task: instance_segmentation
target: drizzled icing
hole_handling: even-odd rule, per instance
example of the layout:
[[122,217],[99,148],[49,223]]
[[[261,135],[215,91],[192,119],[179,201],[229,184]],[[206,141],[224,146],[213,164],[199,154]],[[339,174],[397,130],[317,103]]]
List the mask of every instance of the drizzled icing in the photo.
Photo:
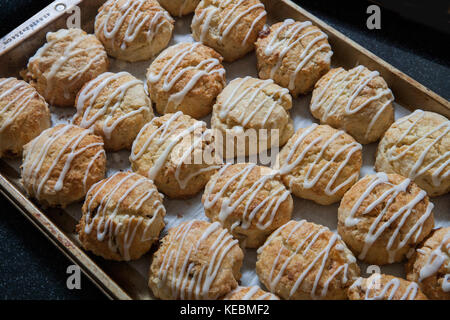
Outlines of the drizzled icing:
[[[387,174],[381,172],[371,176],[369,181],[362,194],[356,201],[352,207],[348,217],[345,220],[345,227],[351,227],[356,226],[364,216],[383,203],[384,206],[378,214],[371,225],[364,239],[364,246],[358,258],[364,260],[368,252],[374,244],[385,231],[392,233],[386,245],[386,249],[389,255],[389,263],[393,263],[397,252],[409,244],[411,238],[415,242],[417,242],[421,234],[423,226],[431,215],[434,206],[430,201],[425,212],[417,219],[409,230],[402,230],[406,221],[412,213],[416,212],[414,208],[427,197],[426,191],[421,190],[406,204],[391,214],[387,215],[388,210],[392,209],[392,204],[399,194],[407,192],[411,180],[406,178],[398,184],[391,183]],[[377,197],[374,190],[379,186],[385,186],[390,187]],[[366,207],[357,218],[356,215],[365,201]],[[369,195],[372,199],[375,195],[375,200],[368,202]],[[398,238],[398,245],[394,249],[394,244]],[[393,222],[397,223],[396,227]]]
[[[155,187],[149,188],[145,191],[140,192],[137,188],[145,186],[151,181],[135,173],[129,173],[125,174],[118,172],[109,178],[99,182],[92,186],[88,193],[86,205],[86,211],[84,214],[85,225],[84,232],[89,235],[97,223],[95,232],[98,241],[105,241],[107,238],[109,249],[113,252],[119,252],[120,246],[123,250],[122,255],[125,260],[130,260],[129,250],[135,239],[139,229],[143,228],[140,240],[144,242],[154,239],[155,235],[150,233],[149,230],[158,215],[165,216],[165,209],[161,201],[161,196]],[[155,199],[152,205],[154,209],[152,217],[140,216],[125,214],[120,213],[121,206],[132,193],[139,193],[140,193],[132,203],[127,207],[128,211],[132,209],[139,212],[145,202],[154,197]],[[131,223],[128,219],[133,219],[136,223]],[[123,237],[118,237],[119,233],[124,233]],[[120,180],[116,178],[123,175]],[[121,197],[116,201],[117,196]],[[118,241],[122,241],[121,246]],[[104,192],[109,189],[110,187],[110,191]]]
[[[259,286],[243,287],[240,286],[228,294],[228,297],[232,296],[237,295],[246,290],[248,291],[239,299],[242,300],[279,300],[279,298],[275,296],[275,295],[271,293],[265,292],[258,287]],[[227,300],[227,298],[224,299]]]
[[[268,287],[273,293],[284,275],[287,276],[286,273],[292,260],[299,255],[305,257],[309,252],[310,256],[308,265],[302,266],[300,275],[297,278],[289,293],[289,297],[292,297],[300,287],[305,279],[315,267],[317,272],[311,292],[311,297],[314,299],[327,296],[329,285],[334,280],[340,281],[345,285],[348,280],[348,271],[350,263],[355,263],[356,261],[353,256],[348,256],[349,262],[343,264],[337,268],[335,272],[331,274],[325,279],[324,271],[328,271],[325,266],[329,260],[332,250],[336,250],[343,251],[343,246],[339,236],[333,233],[325,247],[319,249],[311,250],[312,246],[317,242],[321,235],[323,235],[322,239],[328,237],[327,233],[331,233],[328,228],[321,226],[315,228],[307,235],[300,238],[296,233],[301,227],[308,223],[304,220],[298,221],[290,221],[275,231],[267,240],[264,245],[257,250],[259,256],[264,250],[279,236],[286,238],[281,241],[286,244],[291,240],[299,239],[298,244],[292,250],[284,261],[281,258],[282,254],[287,250],[284,244],[280,244],[280,249],[273,262],[271,270],[268,279]],[[292,228],[287,237],[281,236],[281,233],[288,228]],[[319,282],[323,287],[321,291],[317,293]],[[288,272],[290,278],[292,273]],[[340,279],[337,278],[340,274]]]
[[[367,279],[358,278],[349,289],[355,288],[362,287],[363,281],[366,281],[367,288],[364,295],[364,300],[390,300],[394,299],[397,300],[414,300],[416,297],[419,290],[418,284],[414,282],[410,282],[403,292],[399,291],[401,280],[395,277],[391,279],[381,287],[382,275],[376,274]],[[396,294],[402,295],[398,298],[395,298]],[[377,294],[377,289],[381,289],[382,290]]]
[[[169,288],[173,299],[215,299],[219,297],[210,296],[209,292],[218,274],[224,260],[233,248],[238,245],[238,241],[233,239],[231,235],[216,222],[208,225],[204,230],[198,240],[195,243],[190,235],[196,230],[192,227],[196,223],[205,223],[197,220],[193,220],[177,227],[169,232],[168,238],[164,243],[167,247],[162,258],[161,265],[155,275],[159,280],[158,286],[167,285]],[[202,256],[208,257],[208,260],[202,262],[195,258],[199,253]],[[211,243],[210,247],[206,247],[207,242]]]

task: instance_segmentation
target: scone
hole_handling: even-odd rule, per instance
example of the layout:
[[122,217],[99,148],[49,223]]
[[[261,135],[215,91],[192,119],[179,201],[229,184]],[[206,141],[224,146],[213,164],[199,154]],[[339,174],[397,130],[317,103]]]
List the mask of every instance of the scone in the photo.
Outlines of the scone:
[[360,278],[354,282],[354,284],[348,289],[348,298],[351,300],[428,300],[426,296],[421,291],[417,283],[408,281],[403,279],[388,275],[382,274],[374,274],[368,278]]
[[292,108],[292,99],[287,89],[282,88],[269,80],[262,80],[249,77],[233,79],[219,95],[213,109],[211,125],[217,136],[222,137],[223,151],[223,156],[227,159],[239,156],[256,154],[276,146],[283,146],[294,133],[293,122],[288,111]]
[[22,155],[23,146],[40,134],[44,130],[51,126],[50,112],[47,104],[41,95],[30,85],[24,81],[13,78],[0,78],[0,158],[5,157],[14,157]]
[[22,170],[22,184],[29,196],[35,198],[43,205],[64,207],[71,203],[81,200],[92,185],[104,178],[106,170],[106,158],[102,138],[93,134],[90,130],[71,125],[58,125],[44,131],[37,137],[24,146]]
[[156,0],[108,0],[99,9],[95,21],[95,33],[97,37],[104,45],[109,55],[115,58],[131,62],[150,59],[156,55],[167,46],[172,36],[174,25],[174,21],[165,9],[164,10]]
[[201,42],[214,49],[222,55],[227,62],[232,62],[244,56],[254,49],[254,45],[259,33],[263,28],[266,22],[267,14],[263,4],[258,0],[202,0],[195,10],[195,14],[191,24],[193,38],[197,41]]
[[316,83],[330,68],[331,58],[333,53],[329,44],[327,35],[317,27],[312,25],[310,21],[297,22],[289,18],[283,22],[277,23],[268,28],[264,29],[259,35],[256,45],[256,51],[258,72],[260,79],[273,79],[277,84],[289,89],[292,95],[296,97],[300,94],[305,94],[311,91]]
[[196,8],[200,1],[201,0],[158,0],[158,1],[172,16],[176,16],[180,17],[194,12]]
[[148,69],[147,78],[148,90],[151,98],[156,107],[157,112],[162,115],[168,113],[174,113],[180,110],[185,114],[198,119],[205,116],[211,112],[214,103],[217,96],[223,89],[225,85],[225,70],[221,63],[223,58],[212,49],[205,46],[200,43],[180,43],[166,49],[156,58]]
[[220,222],[224,228],[227,228],[236,239],[240,240],[242,247],[257,248],[263,244],[267,237],[275,230],[290,220],[293,208],[293,201],[289,191],[284,186],[277,172],[269,168],[250,163],[239,163],[234,165],[228,164],[223,167],[209,180],[202,198],[206,216],[211,220]]
[[375,164],[375,170],[390,173],[397,173],[411,179],[423,189],[427,192],[429,196],[438,196],[450,192],[450,121],[443,116],[436,113],[418,110],[413,113],[398,120],[390,127],[381,141],[378,147]]
[[52,105],[63,107],[73,107],[77,93],[85,83],[93,79],[100,74],[107,71],[109,62],[104,48],[97,38],[93,35],[89,35],[81,29],[72,28],[74,29],[62,29],[56,32],[50,32],[46,34],[47,43],[41,48],[36,53],[29,61],[26,70],[22,72],[23,78],[28,82]]
[[338,232],[347,245],[359,259],[366,263],[380,265],[402,261],[430,232],[434,228],[433,206],[425,192],[409,179],[396,174],[378,173],[374,175],[368,175],[356,183],[344,196],[338,210]]
[[88,192],[82,208],[83,215],[77,227],[79,238],[83,248],[107,259],[119,261],[126,261],[138,259],[149,250],[153,243],[157,241],[160,233],[164,226],[165,209],[162,203],[163,198],[159,193],[152,181],[138,174],[126,172],[118,172],[112,176],[95,184]]
[[329,126],[314,124],[306,128],[299,129],[278,154],[275,169],[278,169],[286,186],[291,190],[293,194],[299,197],[311,200],[322,205],[328,205],[339,201],[345,193],[358,179],[362,163],[362,146],[345,132],[334,129]]
[[150,267],[149,286],[156,297],[164,300],[173,299],[190,299],[201,300],[206,299],[211,300],[220,298],[236,288],[241,275],[240,270],[243,260],[243,253],[236,240],[225,230],[221,228],[219,222],[211,223],[205,221],[193,220],[170,229],[167,235],[161,240],[161,244],[154,256]]
[[186,198],[195,195],[205,186],[209,179],[220,166],[222,162],[215,154],[215,147],[214,138],[204,122],[196,120],[180,112],[169,114],[154,119],[142,128],[133,144],[130,159],[132,170],[153,180],[159,190],[172,198]]
[[379,140],[394,121],[394,111],[393,106],[394,96],[384,80],[377,71],[371,71],[363,66],[358,66],[348,71],[342,68],[333,69],[321,78],[316,84],[313,93],[310,108],[311,114],[323,124],[327,124],[335,128],[344,130],[351,135],[359,142],[363,144],[367,144]]
[[130,149],[133,142],[142,127],[153,118],[153,111],[151,106],[151,102],[146,93],[144,87],[144,83],[127,72],[113,73],[108,72],[100,75],[86,84],[84,86],[77,96],[76,103],[77,112],[72,121],[74,124],[84,128],[92,128],[95,134],[102,136],[107,150],[116,151],[124,148]]
[[269,292],[267,292],[263,290],[257,286],[253,286],[251,287],[238,287],[223,298],[223,300],[279,300],[279,298],[275,295]]
[[414,254],[406,265],[407,279],[419,283],[421,290],[431,299],[450,300],[450,227],[434,230],[424,242],[418,246]]
[[256,271],[260,280],[269,291],[284,299],[300,300],[305,299],[324,299],[329,300],[346,298],[346,290],[359,275],[360,271],[355,258],[339,236],[322,226],[302,220],[300,221],[291,221],[276,230],[258,250],[258,255],[256,265]]

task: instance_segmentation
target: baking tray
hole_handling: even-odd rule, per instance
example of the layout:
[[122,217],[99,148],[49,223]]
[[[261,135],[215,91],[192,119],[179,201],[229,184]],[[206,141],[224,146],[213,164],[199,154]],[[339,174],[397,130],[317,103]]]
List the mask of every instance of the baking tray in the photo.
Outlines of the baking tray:
[[[153,299],[151,293],[147,286],[147,271],[150,261],[150,254],[135,262],[114,262],[104,260],[88,253],[81,248],[75,233],[76,217],[80,204],[71,206],[67,209],[43,209],[36,203],[26,197],[20,184],[19,161],[10,161],[0,160],[0,192],[7,198],[45,235],[71,260],[79,266],[89,279],[93,281],[106,296],[112,299]],[[289,18],[302,21],[309,20],[326,32],[334,52],[332,65],[351,68],[358,64],[362,64],[381,73],[394,93],[396,100],[397,117],[417,108],[437,112],[450,118],[450,103],[419,83],[351,40],[289,0],[263,0],[271,22],[280,21]],[[28,60],[45,41],[45,33],[66,27],[66,21],[71,12],[65,13],[66,9],[76,5],[81,9],[81,28],[92,34],[95,15],[103,0],[67,0],[54,2],[0,40],[0,77],[13,76],[18,77],[19,71],[25,68]],[[316,214],[320,211],[337,211],[337,205],[322,207],[305,200],[295,199],[294,211],[298,210],[301,201],[302,218],[327,225],[333,230],[335,225],[332,217]],[[185,205],[198,215],[202,215],[202,208],[198,196],[185,202],[172,200],[165,202],[171,225],[182,220],[177,220],[179,209]],[[228,81],[237,76],[240,70],[250,68],[249,75],[256,76],[256,66],[254,54],[232,64],[226,64]],[[310,95],[296,100],[295,106],[297,123],[296,129],[313,121],[308,109]],[[450,223],[450,196],[446,195],[432,200],[440,210],[437,220]],[[191,17],[178,19],[175,28],[175,39],[171,42],[190,41],[184,33],[188,27]],[[127,157],[126,151],[108,155],[109,171],[127,168],[127,163],[120,160]],[[53,124],[66,121],[73,113],[72,109],[53,109]],[[361,172],[361,176],[371,171],[376,144],[365,147],[365,158],[370,159]],[[142,79],[150,61],[134,64],[133,70],[125,69]],[[243,275],[247,284],[254,283],[253,266],[244,263]],[[111,72],[123,69],[124,65],[118,61],[112,62]],[[399,273],[398,266],[389,266],[382,270],[394,274]],[[255,253],[249,250],[246,254],[249,261],[255,261]],[[293,218],[299,218],[295,213]]]

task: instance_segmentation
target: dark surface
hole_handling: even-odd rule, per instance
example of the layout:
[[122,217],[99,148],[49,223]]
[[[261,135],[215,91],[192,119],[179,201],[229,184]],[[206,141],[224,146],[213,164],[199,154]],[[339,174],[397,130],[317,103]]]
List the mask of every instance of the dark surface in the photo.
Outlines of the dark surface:
[[[450,66],[447,46],[450,39],[446,34],[422,25],[411,22],[390,11],[382,10],[382,30],[367,30],[366,23],[367,16],[366,11],[369,2],[359,0],[349,1],[321,0],[302,0],[296,2],[332,26],[434,91],[448,99],[450,95]],[[68,290],[66,286],[67,275],[65,270],[72,263],[61,253],[20,214],[4,197],[0,195],[1,216],[0,221],[0,299],[105,299],[99,290],[83,276],[80,290]],[[0,36],[4,35],[52,1],[20,0],[0,0]]]

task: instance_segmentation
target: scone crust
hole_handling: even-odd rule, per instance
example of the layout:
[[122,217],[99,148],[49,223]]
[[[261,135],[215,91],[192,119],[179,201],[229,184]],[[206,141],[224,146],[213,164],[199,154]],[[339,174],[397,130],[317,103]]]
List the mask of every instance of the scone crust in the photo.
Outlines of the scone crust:
[[200,1],[201,0],[158,0],[158,1],[161,5],[163,7],[174,17],[180,17],[194,12],[196,8]]
[[211,113],[212,107],[218,94],[222,91],[225,85],[225,70],[221,63],[223,59],[216,51],[199,43],[181,43],[170,47],[163,51],[154,61],[149,68],[147,74],[147,81],[149,93],[158,113],[162,115],[168,113],[172,113],[180,111],[197,119],[201,118]]
[[90,35],[80,29],[74,28],[69,29],[61,29],[56,32],[49,32],[46,36],[47,43],[41,48],[36,53],[29,61],[27,68],[22,74],[23,78],[33,86],[44,97],[46,101],[52,105],[63,107],[73,107],[75,101],[76,95],[85,83],[91,80],[100,74],[107,71],[109,63],[104,47],[94,35]]
[[346,299],[346,290],[359,275],[360,271],[355,258],[343,241],[326,227],[303,221],[291,221],[278,229],[269,237],[264,245],[258,251],[256,271],[260,280],[269,291],[284,299],[302,300],[307,299],[324,299],[328,300],[337,299]]
[[442,195],[450,192],[450,121],[443,116],[436,113],[421,110],[417,110],[409,116],[397,120],[386,132],[378,147],[375,165],[375,170],[390,173],[396,173],[412,179],[432,197]]
[[167,235],[161,240],[161,244],[154,256],[150,267],[149,286],[156,297],[164,300],[173,299],[192,299],[197,300],[208,299],[217,299],[225,295],[237,287],[241,275],[240,270],[243,260],[243,253],[236,240],[225,230],[221,228],[219,223],[212,224],[205,221],[193,220],[170,229]]
[[267,292],[256,286],[251,286],[253,287],[238,287],[224,297],[223,300],[280,300],[277,296],[269,292]]
[[51,118],[48,106],[43,97],[30,85],[24,81],[13,78],[0,78],[0,158],[5,157],[16,157],[22,155],[23,146],[40,134],[44,130],[51,126]]
[[232,165],[227,165],[212,176],[205,188],[202,199],[205,209],[205,215],[212,221],[217,221],[230,231],[233,236],[241,242],[241,246],[251,248],[257,248],[263,244],[268,235],[291,219],[293,207],[293,201],[289,191],[284,186],[278,174],[269,168],[246,163],[239,163]]

